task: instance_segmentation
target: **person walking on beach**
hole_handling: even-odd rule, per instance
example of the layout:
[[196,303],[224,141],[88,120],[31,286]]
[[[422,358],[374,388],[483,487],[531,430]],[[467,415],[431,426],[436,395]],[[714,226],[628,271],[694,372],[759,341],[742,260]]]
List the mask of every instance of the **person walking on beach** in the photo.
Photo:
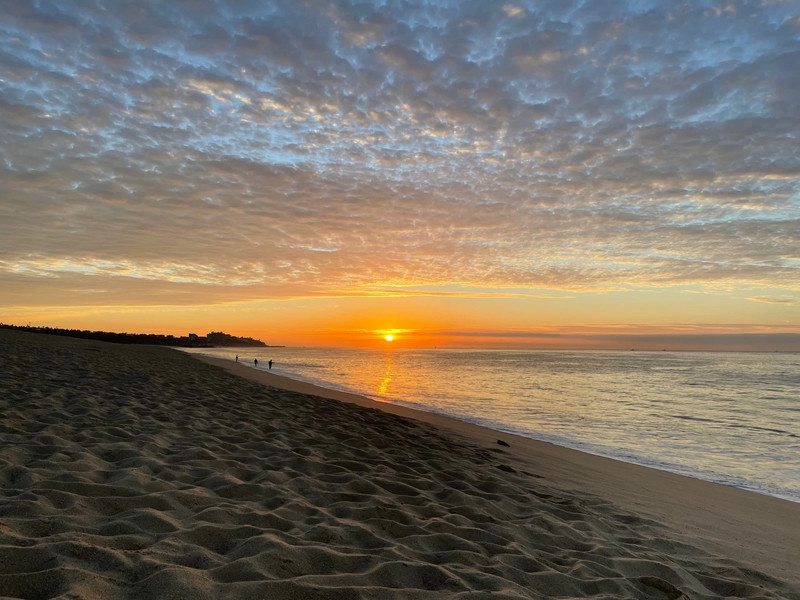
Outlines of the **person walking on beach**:
[[270,370],[271,370],[273,363],[274,362],[270,359],[268,362],[269,371]]
[[254,365],[257,369],[258,363],[258,362],[257,358],[255,359],[254,360]]
[[237,363],[239,359],[238,354],[237,354],[235,358],[235,360]]

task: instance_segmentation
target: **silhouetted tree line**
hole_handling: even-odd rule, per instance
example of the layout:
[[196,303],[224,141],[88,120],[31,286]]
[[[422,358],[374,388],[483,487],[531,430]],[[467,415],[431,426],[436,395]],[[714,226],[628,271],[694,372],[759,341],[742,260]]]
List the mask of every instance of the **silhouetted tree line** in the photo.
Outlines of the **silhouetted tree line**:
[[125,344],[136,344],[159,345],[182,347],[207,347],[230,346],[267,347],[265,343],[259,340],[248,337],[238,337],[222,332],[212,332],[205,336],[193,335],[178,337],[172,335],[123,333],[44,327],[18,326],[0,323],[0,328],[63,336]]

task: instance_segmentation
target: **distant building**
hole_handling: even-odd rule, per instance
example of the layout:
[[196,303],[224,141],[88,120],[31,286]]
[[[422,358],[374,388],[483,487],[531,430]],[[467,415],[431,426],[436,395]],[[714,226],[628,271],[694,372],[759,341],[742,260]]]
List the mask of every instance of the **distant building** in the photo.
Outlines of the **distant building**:
[[197,334],[193,333],[189,333],[188,336],[189,340],[193,342],[195,342],[199,339],[198,338]]
[[266,347],[265,342],[248,337],[239,337],[230,335],[223,332],[215,332],[211,331],[205,338],[210,345],[214,347],[226,346],[233,347],[251,347],[255,346],[260,347]]

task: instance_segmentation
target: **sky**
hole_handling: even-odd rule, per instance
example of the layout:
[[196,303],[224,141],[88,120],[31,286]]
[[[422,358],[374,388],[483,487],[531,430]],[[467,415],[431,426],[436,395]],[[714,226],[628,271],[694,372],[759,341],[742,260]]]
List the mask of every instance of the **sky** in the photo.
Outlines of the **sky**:
[[800,350],[800,2],[793,0],[663,2],[608,0],[501,1],[469,0],[70,2],[13,0],[0,9],[0,323],[182,335],[220,330],[285,345],[377,345],[391,332],[396,346],[446,346]]

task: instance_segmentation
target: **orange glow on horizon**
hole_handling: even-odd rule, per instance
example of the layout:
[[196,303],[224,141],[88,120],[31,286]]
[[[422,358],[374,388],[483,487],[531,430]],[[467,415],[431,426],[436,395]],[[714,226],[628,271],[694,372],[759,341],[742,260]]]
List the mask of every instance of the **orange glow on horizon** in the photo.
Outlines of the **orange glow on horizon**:
[[768,304],[748,300],[754,294],[687,294],[678,289],[660,293],[669,304],[655,302],[652,293],[583,294],[568,298],[449,298],[415,297],[393,298],[325,298],[231,303],[219,305],[95,306],[42,306],[0,311],[0,323],[46,327],[184,336],[192,332],[202,336],[215,330],[237,336],[257,338],[272,346],[312,347],[431,348],[528,348],[673,350],[690,349],[719,350],[798,350],[797,338],[746,338],[771,334],[800,335],[800,324],[788,317],[794,305]]

